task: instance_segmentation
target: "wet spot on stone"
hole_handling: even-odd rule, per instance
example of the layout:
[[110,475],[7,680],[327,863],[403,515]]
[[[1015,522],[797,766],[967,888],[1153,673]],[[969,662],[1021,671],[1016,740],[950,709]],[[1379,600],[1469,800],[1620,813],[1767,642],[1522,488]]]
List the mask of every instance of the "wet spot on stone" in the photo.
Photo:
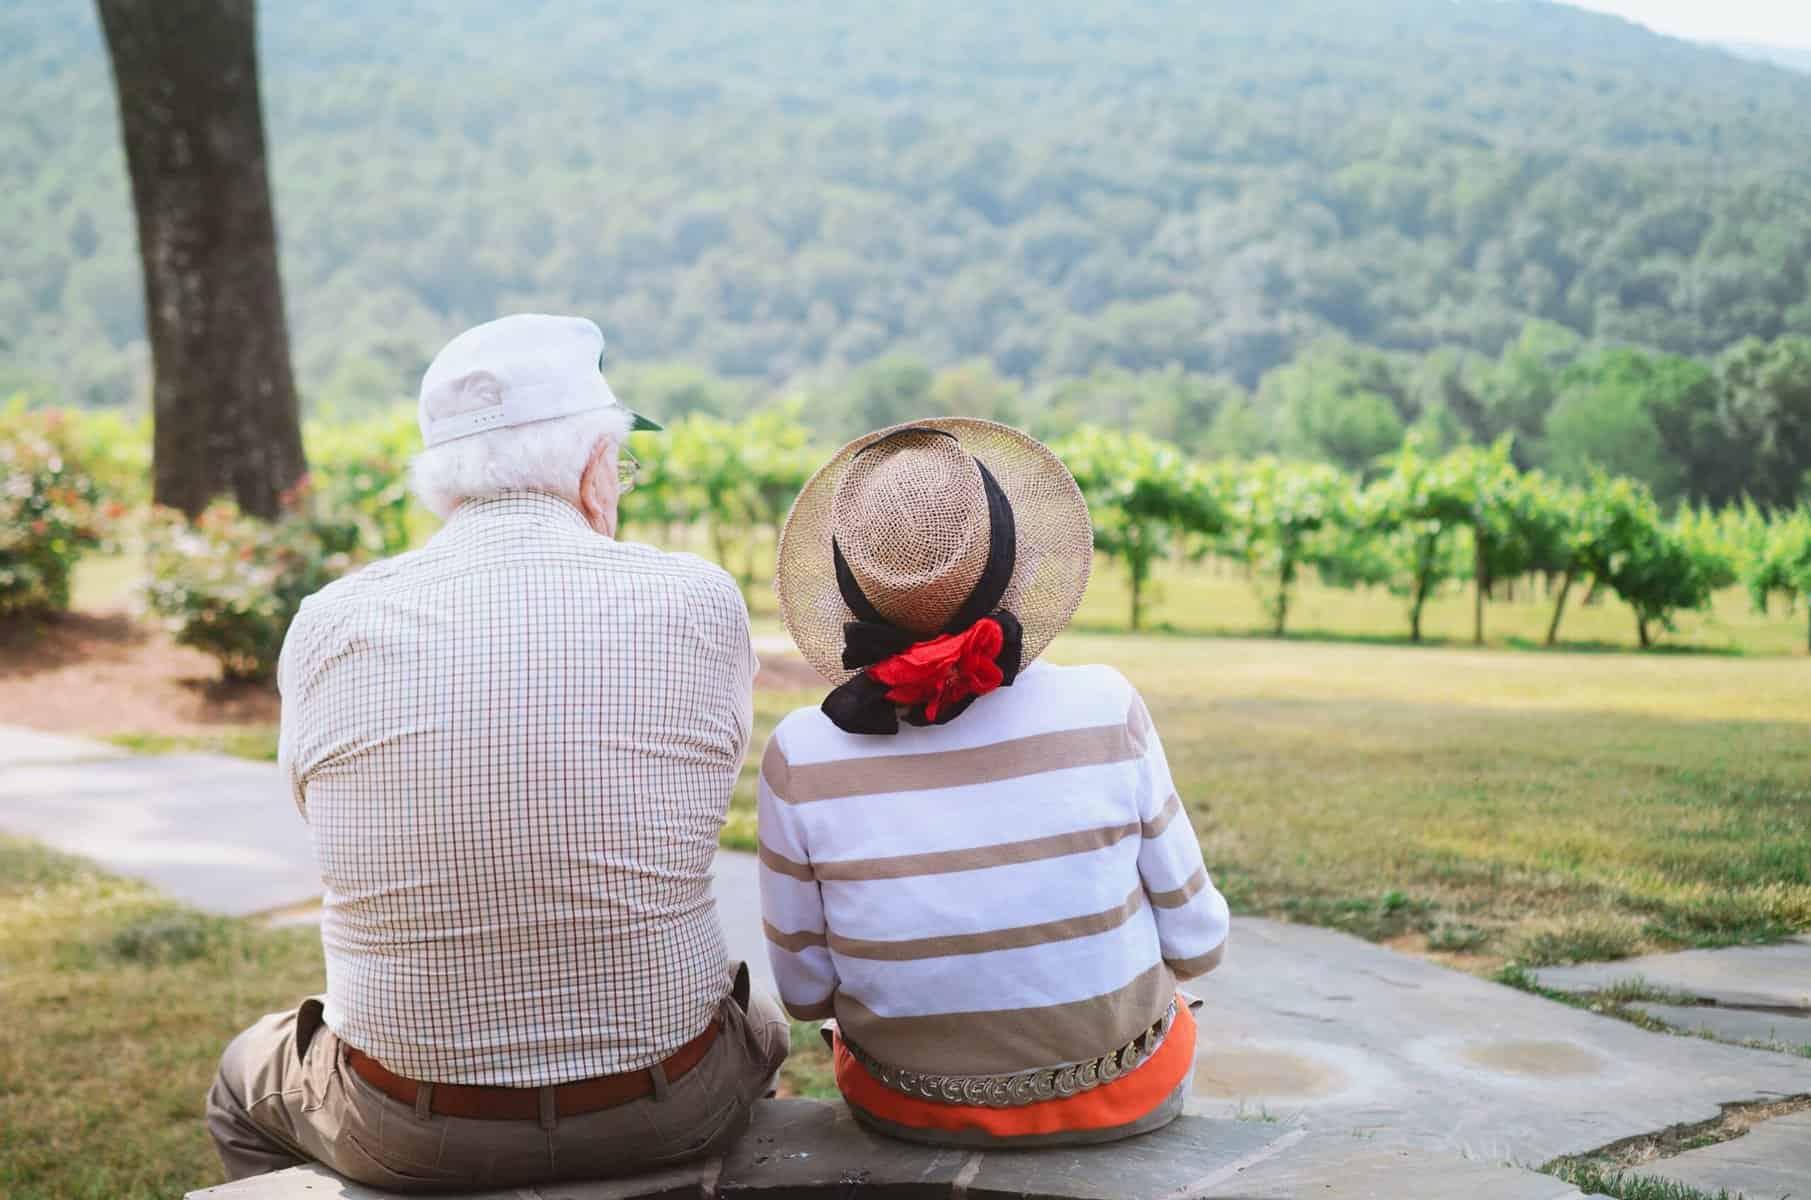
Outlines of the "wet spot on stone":
[[1329,1064],[1287,1051],[1249,1047],[1208,1048],[1197,1060],[1194,1090],[1195,1096],[1234,1100],[1253,1097],[1300,1099],[1323,1096],[1340,1090],[1348,1084],[1345,1072]]
[[1463,1052],[1465,1058],[1475,1065],[1502,1073],[1542,1078],[1586,1076],[1600,1072],[1605,1064],[1598,1055],[1570,1042],[1529,1039],[1484,1042],[1468,1045]]

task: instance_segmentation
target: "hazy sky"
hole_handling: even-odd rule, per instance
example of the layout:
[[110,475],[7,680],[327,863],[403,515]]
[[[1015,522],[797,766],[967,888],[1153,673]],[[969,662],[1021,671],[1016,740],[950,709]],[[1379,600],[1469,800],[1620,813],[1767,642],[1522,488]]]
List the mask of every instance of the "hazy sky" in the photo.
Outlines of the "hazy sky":
[[1750,42],[1811,49],[1811,0],[1562,0],[1574,6],[1617,14],[1669,35],[1703,41]]

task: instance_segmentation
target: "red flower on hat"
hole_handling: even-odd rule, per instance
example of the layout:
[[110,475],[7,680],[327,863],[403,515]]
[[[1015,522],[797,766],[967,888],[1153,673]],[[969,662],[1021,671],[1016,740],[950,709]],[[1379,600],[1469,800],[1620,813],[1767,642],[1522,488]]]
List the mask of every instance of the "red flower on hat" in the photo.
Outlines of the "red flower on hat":
[[1004,674],[996,659],[1002,650],[1004,638],[999,622],[986,617],[962,633],[944,635],[918,644],[869,668],[869,675],[890,687],[886,699],[905,706],[923,706],[925,720],[935,722],[943,709],[971,697],[986,694],[1002,685]]

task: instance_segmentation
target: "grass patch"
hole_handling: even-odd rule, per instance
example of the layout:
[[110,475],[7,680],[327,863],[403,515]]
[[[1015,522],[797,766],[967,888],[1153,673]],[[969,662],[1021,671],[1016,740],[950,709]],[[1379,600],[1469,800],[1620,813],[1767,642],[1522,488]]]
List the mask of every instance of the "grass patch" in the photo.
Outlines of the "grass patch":
[[[1159,563],[1145,604],[1148,629],[1172,634],[1262,637],[1271,627],[1253,588],[1237,564],[1211,558],[1200,564]],[[1805,655],[1804,621],[1775,608],[1771,614],[1755,613],[1743,589],[1731,588],[1717,594],[1706,612],[1678,614],[1676,632],[1662,634],[1655,651],[1660,654]],[[1383,588],[1339,589],[1319,585],[1308,572],[1292,596],[1288,630],[1291,637],[1386,645],[1407,643],[1409,629],[1407,601]],[[1629,608],[1610,594],[1585,605],[1582,589],[1575,589],[1561,628],[1561,652],[1622,653],[1637,650],[1636,624]],[[1545,588],[1520,581],[1513,600],[1501,596],[1486,607],[1487,641],[1493,646],[1544,651],[1553,602]],[[1074,628],[1094,632],[1123,630],[1129,617],[1129,593],[1124,570],[1116,563],[1099,560]],[[1453,582],[1438,587],[1423,613],[1423,632],[1428,646],[1470,646],[1473,634],[1473,599],[1469,583]]]
[[154,913],[128,922],[116,929],[106,943],[107,954],[118,962],[145,965],[172,965],[186,963],[212,955],[230,940],[236,925],[224,919],[185,909],[174,909],[164,913]]
[[258,1016],[291,1005],[321,986],[324,977],[318,935],[312,930],[272,931],[186,912],[143,885],[119,879],[20,839],[0,837],[0,1012],[0,1124],[6,1148],[0,1155],[0,1194],[12,1198],[163,1198],[220,1181],[220,1169],[200,1124],[203,1097],[226,1041]]
[[1515,939],[1510,951],[1515,961],[1530,966],[1538,966],[1614,960],[1628,957],[1638,952],[1644,941],[1641,925],[1625,920],[1609,920],[1587,917],[1569,920],[1551,928],[1531,929]]
[[[0,834],[0,1055],[0,1195],[10,1200],[161,1200],[222,1181],[220,1169],[201,1123],[203,1099],[227,1041],[262,1014],[288,1008],[325,986],[319,935],[313,928],[267,929],[251,922],[213,917],[172,904],[147,886],[108,875],[82,860]],[[822,1097],[836,1094],[828,1056],[814,1024],[793,1024],[793,1054],[781,1072],[787,1095]]]
[[1739,1138],[1761,1123],[1811,1107],[1811,1096],[1801,1095],[1774,1101],[1723,1104],[1719,1115],[1706,1121],[1679,1125],[1651,1134],[1628,1138],[1588,1154],[1558,1158],[1539,1168],[1586,1192],[1629,1200],[1729,1200],[1729,1194],[1721,1190],[1714,1194],[1641,1172],[1642,1167],[1689,1151]]
[[1113,662],[1147,697],[1215,877],[1237,910],[1324,924],[1380,940],[1411,932],[1480,958],[1542,962],[1618,957],[1677,947],[1771,940],[1811,926],[1811,700],[1793,660],[1502,653],[1246,640],[1179,640],[1069,635],[1054,646],[1056,662]]
[[791,1052],[780,1073],[779,1092],[782,1097],[799,1097],[831,1100],[839,1095],[835,1082],[832,1057],[820,1033],[822,1022],[802,1022],[794,1020],[791,1024]]
[[1292,921],[1338,929],[1372,941],[1382,941],[1411,932],[1423,932],[1433,926],[1432,905],[1426,901],[1416,900],[1397,890],[1390,890],[1377,897],[1331,898],[1314,896],[1285,898],[1279,903],[1281,914]]
[[229,728],[198,734],[132,733],[112,735],[105,740],[130,751],[147,754],[166,754],[204,752],[220,753],[256,761],[275,762],[278,750],[278,732],[275,726],[261,725]]
[[1567,1163],[1548,1172],[1587,1195],[1611,1197],[1615,1200],[1734,1200],[1727,1191],[1721,1189],[1713,1194],[1673,1181],[1655,1177],[1632,1174],[1622,1170],[1608,1169],[1590,1163]]
[[1651,1032],[1692,1036],[1633,1006],[1643,1002],[1676,1005],[1696,1005],[1696,998],[1687,994],[1654,987],[1639,979],[1624,980],[1598,992],[1570,993],[1542,986],[1531,971],[1520,963],[1510,963],[1498,969],[1491,977],[1495,982],[1563,1004],[1620,1020]]

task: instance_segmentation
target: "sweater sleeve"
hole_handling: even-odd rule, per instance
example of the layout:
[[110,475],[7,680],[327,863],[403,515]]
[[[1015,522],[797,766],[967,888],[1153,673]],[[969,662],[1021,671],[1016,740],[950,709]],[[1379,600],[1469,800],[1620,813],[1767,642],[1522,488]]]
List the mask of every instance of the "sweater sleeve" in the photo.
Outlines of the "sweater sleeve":
[[788,767],[777,732],[770,740],[764,753],[758,787],[758,847],[763,924],[769,959],[785,1010],[798,1020],[822,1020],[831,1017],[838,979],[827,945],[827,928],[820,887],[811,868],[809,849],[793,806],[787,799]]
[[1138,858],[1140,876],[1155,917],[1163,959],[1177,978],[1187,980],[1205,974],[1219,964],[1229,929],[1228,905],[1209,877],[1196,833],[1176,790],[1160,740],[1141,697],[1134,693],[1127,721],[1135,745],[1141,752],[1139,814],[1142,826],[1142,841]]

